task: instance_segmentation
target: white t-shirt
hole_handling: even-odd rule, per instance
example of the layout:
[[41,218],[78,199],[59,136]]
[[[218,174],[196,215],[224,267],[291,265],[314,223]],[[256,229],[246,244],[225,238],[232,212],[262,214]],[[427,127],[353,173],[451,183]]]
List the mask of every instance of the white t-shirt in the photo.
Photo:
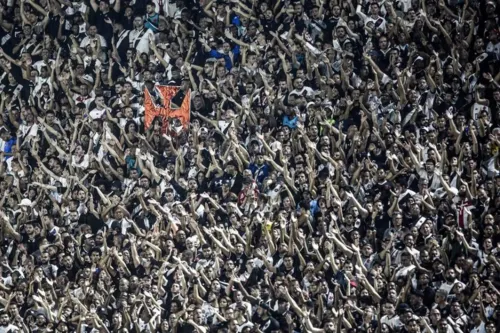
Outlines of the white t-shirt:
[[72,160],[71,165],[76,168],[84,169],[88,168],[89,164],[89,156],[86,154],[85,154],[82,159],[77,159],[77,157],[76,156],[72,156]]
[[91,37],[87,36],[84,38],[80,44],[80,48],[86,48],[86,46],[91,45],[95,40],[96,42],[98,37],[100,40],[101,48],[103,48],[107,47],[107,43],[105,39],[100,35],[96,35],[95,37]]
[[297,89],[292,90],[290,93],[291,94],[297,94],[301,96],[302,96],[305,91],[307,96],[311,96],[314,92],[314,90],[312,88],[305,86],[303,88],[299,90]]
[[51,176],[50,181],[50,185],[55,186],[56,181],[57,182],[60,182],[62,187],[67,187],[68,185],[68,183],[65,177],[61,177],[53,178]]
[[457,281],[458,283],[458,280],[456,280],[451,283],[446,282],[442,283],[439,289],[440,290],[442,290],[448,293],[448,295]]
[[8,333],[17,332],[21,332],[21,331],[17,326],[10,324],[9,323],[6,327],[0,326],[0,333]]
[[40,74],[42,66],[48,67],[50,71],[50,69],[53,65],[55,62],[55,60],[50,59],[48,60],[49,64],[47,65],[44,60],[40,60],[31,65],[34,67]]
[[482,323],[477,327],[472,328],[470,331],[470,333],[486,333],[485,327],[485,323],[484,322],[480,322]]
[[93,110],[89,112],[89,114],[90,118],[94,120],[95,119],[101,119],[103,115],[104,115],[106,111],[105,109],[101,109],[95,108]]
[[404,325],[400,319],[398,315],[393,315],[395,316],[390,317],[387,315],[386,315],[381,318],[381,324],[385,324],[389,326],[393,330],[400,327]]
[[500,55],[500,42],[499,42],[495,44],[494,45],[491,41],[487,44],[486,48],[486,52],[495,53],[497,57],[497,59]]
[[[28,126],[25,124],[21,124],[19,128],[22,134],[22,136],[27,136],[25,135],[33,136],[33,137],[37,136],[38,129],[38,125],[37,124],[31,125],[33,126]],[[22,142],[21,143],[22,145]]]
[[412,1],[410,0],[397,0],[398,5],[404,13],[407,13],[409,9],[413,8],[412,7]]
[[414,265],[410,265],[405,267],[404,266],[399,269],[396,274],[396,278],[402,277],[406,277],[415,267]]
[[73,99],[75,102],[76,103],[84,103],[86,107],[87,108],[88,108],[95,98],[95,92],[92,90],[89,95],[85,96],[83,96],[79,94],[75,94],[73,95]]
[[129,34],[129,40],[130,44],[135,46],[135,48],[139,54],[145,53],[149,54],[149,45],[150,35],[153,39],[154,37],[154,32],[151,30],[144,28],[144,30],[142,33],[142,29],[138,31],[139,30],[131,30]]

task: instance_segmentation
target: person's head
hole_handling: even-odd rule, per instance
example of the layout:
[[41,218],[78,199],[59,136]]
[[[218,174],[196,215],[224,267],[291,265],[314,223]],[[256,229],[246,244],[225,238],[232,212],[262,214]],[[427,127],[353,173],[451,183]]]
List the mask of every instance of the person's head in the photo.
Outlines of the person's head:
[[142,17],[141,16],[137,16],[134,18],[133,25],[135,29],[141,29],[143,27],[144,23],[144,21]]
[[146,10],[147,14],[151,16],[151,15],[155,14],[155,8],[156,10],[154,3],[152,2],[148,2],[146,5]]
[[0,129],[0,140],[1,138],[4,142],[8,142],[6,141],[10,140],[11,136],[10,132],[5,128],[4,127]]
[[381,36],[379,39],[379,48],[382,50],[387,50],[388,46],[389,46],[388,39],[386,36]]
[[456,272],[454,268],[451,267],[447,269],[445,273],[445,279],[448,281],[446,282],[451,282],[455,281],[456,277]]
[[370,10],[373,16],[378,16],[380,9],[380,7],[378,3],[376,2],[372,2],[372,4],[370,6]]
[[382,313],[390,317],[394,315],[395,313],[395,306],[393,302],[389,300],[385,300],[382,305]]
[[288,270],[292,269],[294,265],[293,257],[289,255],[285,255],[283,259],[283,263],[285,268]]
[[336,34],[338,38],[342,40],[342,39],[346,37],[346,30],[344,26],[338,25],[337,24],[336,30]]
[[87,31],[88,36],[90,36],[92,38],[96,37],[97,33],[97,31],[98,31],[96,26],[94,25],[90,25]]
[[8,313],[3,310],[0,313],[0,326],[4,326],[4,327],[8,325],[9,321],[9,317]]
[[424,296],[422,292],[417,290],[413,292],[410,297],[410,302],[411,306],[415,309],[417,309],[423,305],[423,300]]
[[435,160],[431,159],[429,159],[426,161],[425,168],[428,173],[433,173],[435,168],[435,164],[436,164]]
[[485,325],[485,327],[486,333],[492,333],[497,332],[496,330],[496,326],[497,324],[493,321],[488,321]]

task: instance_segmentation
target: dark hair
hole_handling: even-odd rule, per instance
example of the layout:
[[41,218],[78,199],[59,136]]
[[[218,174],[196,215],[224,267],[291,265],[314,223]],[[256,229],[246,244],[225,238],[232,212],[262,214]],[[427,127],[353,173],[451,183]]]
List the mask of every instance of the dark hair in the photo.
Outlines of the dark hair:
[[91,255],[96,252],[100,255],[102,255],[102,250],[96,247],[95,247],[91,249],[89,254]]

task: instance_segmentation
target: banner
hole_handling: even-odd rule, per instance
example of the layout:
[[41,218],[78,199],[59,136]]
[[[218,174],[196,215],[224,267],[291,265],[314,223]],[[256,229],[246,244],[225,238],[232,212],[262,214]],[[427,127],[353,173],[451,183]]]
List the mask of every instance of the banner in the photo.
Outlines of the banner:
[[187,129],[190,118],[190,90],[182,91],[179,86],[155,86],[155,91],[153,95],[157,95],[155,99],[146,87],[144,90],[145,122],[145,129],[149,128],[156,116],[160,116],[162,119],[162,132],[164,133],[168,127],[172,130],[179,132],[183,129]]

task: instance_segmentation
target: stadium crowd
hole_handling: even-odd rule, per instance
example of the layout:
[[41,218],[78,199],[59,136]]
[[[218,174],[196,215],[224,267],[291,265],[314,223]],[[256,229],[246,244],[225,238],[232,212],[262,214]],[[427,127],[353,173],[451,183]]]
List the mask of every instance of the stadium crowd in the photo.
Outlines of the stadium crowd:
[[[500,42],[498,1],[484,0],[96,0],[0,0],[0,230],[0,332],[119,332],[232,333],[241,332],[288,333],[494,333],[500,329]],[[147,96],[159,105],[176,109],[190,98],[190,123],[158,116],[148,122]],[[169,101],[156,86],[181,87]]]

